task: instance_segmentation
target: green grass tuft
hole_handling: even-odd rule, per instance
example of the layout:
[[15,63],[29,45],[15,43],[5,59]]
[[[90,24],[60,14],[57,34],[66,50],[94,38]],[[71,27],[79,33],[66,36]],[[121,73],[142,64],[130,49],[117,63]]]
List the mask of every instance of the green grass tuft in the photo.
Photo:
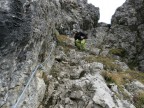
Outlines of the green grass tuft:
[[111,54],[116,55],[121,57],[125,57],[126,53],[126,50],[121,48],[114,48],[116,49],[112,49],[108,52]]

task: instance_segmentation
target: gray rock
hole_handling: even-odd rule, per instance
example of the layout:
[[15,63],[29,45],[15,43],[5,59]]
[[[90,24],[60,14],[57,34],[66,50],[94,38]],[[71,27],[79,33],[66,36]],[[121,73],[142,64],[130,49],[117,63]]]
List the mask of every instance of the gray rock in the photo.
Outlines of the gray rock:
[[71,79],[79,79],[81,77],[83,76],[81,75],[85,73],[83,69],[79,66],[75,68],[71,71],[70,76]]
[[98,48],[93,48],[90,50],[90,54],[91,53],[95,55],[99,55],[101,50]]
[[109,84],[110,87],[112,91],[118,94],[119,94],[118,87],[116,84],[112,83],[113,84]]
[[131,63],[135,61],[135,62],[139,61],[138,62],[137,64],[141,64],[136,66],[140,67],[139,68],[139,70],[143,71],[142,65],[143,67],[143,62],[140,62],[144,59],[142,55],[144,55],[143,46],[144,39],[143,30],[144,30],[143,23],[144,15],[143,17],[144,11],[143,11],[144,9],[143,0],[139,0],[135,1],[131,0],[127,0],[122,6],[118,8],[112,18],[112,22],[111,29],[110,34],[111,32],[114,36],[114,39],[106,38],[108,39],[110,44],[113,43],[113,46],[122,48],[126,50],[127,54],[126,57],[129,59],[127,60],[130,64]]
[[121,62],[117,60],[114,62],[116,64],[124,71],[128,70],[129,68],[125,62]]
[[[39,68],[38,73],[31,82],[23,98],[18,105],[18,107],[27,108],[37,108],[42,103],[41,107],[58,108],[80,108],[84,107],[89,108],[113,108],[111,107],[120,108],[134,108],[134,106],[128,101],[118,99],[113,97],[114,95],[112,91],[108,87],[105,81],[100,73],[103,71],[103,64],[96,62],[88,63],[82,59],[89,55],[89,52],[83,52],[72,49],[66,54],[63,52],[64,48],[58,47],[55,51],[55,55],[52,50],[51,58],[47,58],[51,51],[51,48],[56,36],[55,35],[57,30],[60,34],[72,36],[72,30],[76,29],[83,31],[93,31],[89,33],[91,41],[87,42],[88,48],[98,56],[101,50],[95,47],[103,47],[100,45],[108,46],[100,55],[107,56],[110,47],[122,47],[127,51],[130,61],[138,53],[135,60],[141,61],[140,65],[141,71],[143,66],[143,56],[144,52],[143,47],[143,20],[143,0],[138,0],[133,2],[132,0],[127,0],[123,7],[118,9],[112,20],[112,26],[102,23],[98,24],[99,16],[99,9],[95,7],[91,4],[87,4],[87,0],[21,0],[17,1],[9,0],[1,0],[0,3],[0,53],[0,107],[9,108],[15,104],[20,94],[23,90],[32,73],[33,70],[38,64],[43,63],[43,67]],[[142,84],[136,82],[126,87],[134,87],[129,90],[136,90],[135,87],[142,91],[144,87]],[[73,46],[75,41],[71,38],[64,43],[69,46]],[[117,62],[125,71],[126,65],[121,62]],[[116,86],[113,91],[117,92]]]
[[83,95],[85,94],[81,91],[73,91],[70,95],[70,99],[72,99],[73,101],[73,99],[77,100],[81,100]]
[[139,67],[141,71],[144,71],[144,61],[143,59],[140,63]]
[[134,82],[130,83],[129,88],[130,86],[130,89],[135,91],[138,90],[144,90],[144,86],[141,82],[137,81],[132,81]]
[[[70,58],[67,65],[63,66],[62,62],[57,63],[55,62],[53,66],[54,69],[61,67],[61,69],[59,69],[59,75],[56,79],[54,77],[49,80],[48,91],[48,93],[46,93],[46,96],[44,101],[45,105],[51,107],[60,106],[68,108],[82,107],[91,108],[91,107],[98,108],[114,108],[112,107],[118,108],[122,108],[126,107],[131,108],[135,108],[129,101],[125,101],[125,100],[114,97],[117,93],[121,93],[117,87],[116,85],[112,88],[110,90],[101,74],[103,70],[103,64],[97,62],[89,63],[85,62],[87,61],[82,60],[82,56],[85,56],[86,53],[84,51],[81,55],[81,52],[76,50],[71,50],[70,52],[66,54],[66,56],[70,56]],[[74,60],[81,60],[76,64],[78,65],[73,65],[69,64]],[[68,75],[71,77],[64,77],[64,75]],[[46,104],[50,102],[53,102],[50,104]]]
[[106,57],[109,53],[109,49],[103,49],[105,50],[101,51],[100,55]]
[[[51,67],[53,63],[54,56],[53,52],[49,60],[47,57],[51,51],[51,46],[55,39],[54,33],[56,30],[61,34],[67,34],[71,35],[71,32],[73,28],[72,25],[78,23],[79,28],[83,30],[87,30],[97,26],[98,21],[99,17],[99,9],[93,6],[94,5],[87,4],[87,1],[64,0],[21,0],[17,1],[11,0],[1,0],[0,3],[0,61],[0,80],[1,84],[0,85],[1,91],[6,90],[5,92],[0,92],[1,97],[0,98],[0,107],[5,102],[4,107],[12,107],[16,102],[20,93],[22,92],[23,88],[27,81],[30,77],[32,70],[39,64],[47,60],[49,61],[45,63],[42,69],[48,74]],[[23,107],[27,107],[36,108],[40,102],[41,98],[37,100],[38,95],[43,96],[45,91],[41,94],[34,90],[38,85],[36,84],[37,80],[31,84],[37,85],[34,89],[33,86],[29,87],[30,91],[37,97],[31,97],[31,101],[35,101],[37,103],[32,104],[27,101],[27,106],[23,105]],[[57,56],[57,59],[61,59],[65,62],[69,61],[63,53]],[[8,100],[5,101],[4,98],[7,92],[9,92],[8,96]],[[70,41],[73,42],[68,44],[73,46],[74,41]],[[45,88],[43,83],[41,88]],[[26,99],[21,101],[24,102],[28,98],[24,98]]]
[[96,69],[103,70],[103,64],[102,63],[94,62],[92,63],[90,63],[90,69],[93,71],[98,70]]

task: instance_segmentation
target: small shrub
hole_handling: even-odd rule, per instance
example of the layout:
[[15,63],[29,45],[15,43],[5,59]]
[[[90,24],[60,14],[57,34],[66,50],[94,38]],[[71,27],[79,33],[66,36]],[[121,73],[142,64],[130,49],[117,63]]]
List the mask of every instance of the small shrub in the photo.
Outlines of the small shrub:
[[109,52],[110,54],[117,55],[121,57],[124,57],[126,54],[126,50],[121,48],[114,48],[116,49],[111,49]]

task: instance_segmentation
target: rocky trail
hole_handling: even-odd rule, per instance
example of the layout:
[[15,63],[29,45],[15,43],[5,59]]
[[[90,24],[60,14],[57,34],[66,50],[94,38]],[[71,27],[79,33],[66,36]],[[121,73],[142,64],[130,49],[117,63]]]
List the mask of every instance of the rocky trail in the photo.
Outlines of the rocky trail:
[[[52,68],[48,76],[47,85],[48,83],[46,92],[45,97],[40,108],[136,108],[133,104],[133,98],[132,94],[127,91],[124,86],[120,91],[120,89],[114,82],[108,83],[107,83],[105,78],[104,77],[104,73],[106,72],[105,65],[101,62],[99,62],[96,60],[89,62],[88,58],[93,57],[98,57],[102,55],[97,55],[93,52],[88,49],[85,51],[81,51],[74,47],[73,42],[74,41],[72,41],[59,46],[56,48],[55,60]],[[114,60],[119,63],[119,67],[121,64],[121,70],[125,70],[129,69],[127,65],[117,60]],[[127,95],[127,99],[124,98],[124,94]],[[117,70],[112,72],[117,73]],[[144,89],[144,84],[141,90]],[[136,86],[134,87],[138,86],[140,85],[134,85]],[[73,39],[68,39],[71,40]],[[89,42],[87,45],[88,46]]]
[[[0,0],[0,108],[76,108],[144,108],[144,39],[144,0],[126,0],[124,4],[117,8],[111,19],[111,24],[107,24],[102,22],[98,22],[100,18],[100,14],[99,7],[95,7],[93,4],[89,4],[87,0]],[[75,30],[79,30],[88,34],[87,46],[85,51],[77,50],[71,37]],[[52,47],[56,40],[56,37],[58,39],[56,47]],[[28,86],[26,85],[30,82]]]

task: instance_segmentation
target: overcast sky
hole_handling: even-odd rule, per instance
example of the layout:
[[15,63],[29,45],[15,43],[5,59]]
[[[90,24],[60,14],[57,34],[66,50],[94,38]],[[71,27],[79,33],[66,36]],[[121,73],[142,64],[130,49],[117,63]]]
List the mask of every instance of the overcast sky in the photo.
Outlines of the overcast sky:
[[88,3],[91,3],[97,7],[101,8],[100,9],[100,18],[99,22],[103,22],[110,23],[111,22],[111,18],[112,16],[115,12],[116,8],[117,8],[123,4],[126,0],[88,0]]

